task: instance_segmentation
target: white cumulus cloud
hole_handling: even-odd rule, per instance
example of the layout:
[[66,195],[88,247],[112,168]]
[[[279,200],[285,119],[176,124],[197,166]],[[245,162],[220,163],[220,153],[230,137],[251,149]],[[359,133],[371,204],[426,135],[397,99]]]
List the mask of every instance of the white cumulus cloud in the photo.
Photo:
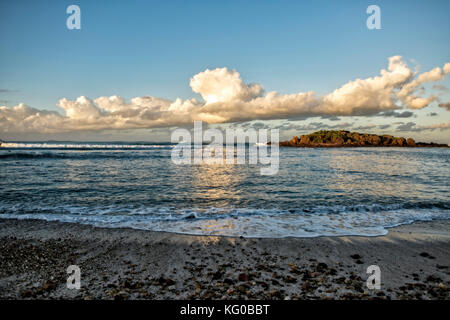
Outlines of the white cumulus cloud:
[[345,116],[371,116],[391,110],[424,108],[437,99],[434,95],[425,96],[424,84],[443,80],[450,71],[450,63],[420,74],[410,69],[400,56],[389,57],[388,69],[382,69],[378,75],[364,79],[351,80],[325,96],[317,96],[313,91],[290,94],[281,94],[275,91],[265,91],[262,85],[253,83],[247,85],[237,71],[224,68],[208,69],[193,76],[190,80],[191,89],[200,95],[202,99],[172,100],[148,96],[137,97],[127,101],[119,96],[103,97],[92,99],[82,96],[74,100],[63,98],[56,104],[61,108],[61,112],[40,110],[21,104],[14,107],[0,106],[0,133],[31,132],[48,133],[90,130],[150,128],[190,124],[197,119],[209,123],[225,123],[255,120],[288,119],[298,117],[306,118],[316,116],[328,117]]

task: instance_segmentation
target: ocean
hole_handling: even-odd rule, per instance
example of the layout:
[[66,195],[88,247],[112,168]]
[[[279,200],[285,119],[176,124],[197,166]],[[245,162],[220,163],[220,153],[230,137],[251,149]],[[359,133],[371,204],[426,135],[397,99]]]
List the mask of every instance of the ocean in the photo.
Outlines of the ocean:
[[[449,190],[450,172],[449,163],[450,149],[444,148],[280,148],[278,174],[266,176],[260,174],[261,164],[222,164],[176,165],[170,160],[174,144],[152,143],[15,142],[3,144],[0,148],[0,218],[37,219],[79,223],[111,228],[130,228],[200,235],[217,235],[253,237],[307,237],[351,235],[374,236],[386,234],[389,227],[420,221],[450,218],[450,203]],[[249,149],[248,144],[237,147]]]

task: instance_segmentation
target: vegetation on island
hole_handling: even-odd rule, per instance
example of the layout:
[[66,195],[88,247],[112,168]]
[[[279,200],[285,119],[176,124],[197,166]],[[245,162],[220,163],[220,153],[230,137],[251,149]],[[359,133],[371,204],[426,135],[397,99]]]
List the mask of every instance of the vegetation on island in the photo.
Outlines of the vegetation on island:
[[387,134],[383,135],[353,132],[342,130],[335,131],[321,130],[310,134],[298,136],[294,136],[291,140],[278,143],[280,146],[295,147],[363,147],[367,146],[382,147],[448,147],[448,144],[443,144],[419,142],[415,142],[413,138],[395,137]]

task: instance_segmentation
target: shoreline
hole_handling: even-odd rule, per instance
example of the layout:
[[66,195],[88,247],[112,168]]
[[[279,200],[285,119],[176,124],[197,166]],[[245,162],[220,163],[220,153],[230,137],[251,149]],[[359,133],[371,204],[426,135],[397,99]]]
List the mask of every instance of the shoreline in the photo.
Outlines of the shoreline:
[[[0,299],[289,299],[450,299],[450,220],[440,220],[416,223],[389,228],[386,236],[347,236],[303,238],[241,238],[221,236],[202,236],[122,228],[112,229],[79,224],[33,220],[0,219]],[[74,264],[81,267],[81,290],[70,290],[66,288],[67,267]],[[378,265],[381,270],[381,290],[371,290],[366,287],[367,269],[371,265]]]
[[50,220],[37,218],[33,219],[26,218],[22,219],[14,217],[10,217],[6,218],[0,217],[0,222],[8,220],[19,221],[33,221],[37,223],[42,222],[61,224],[70,224],[89,227],[96,229],[115,230],[127,230],[141,232],[160,233],[177,236],[198,237],[211,237],[235,239],[260,240],[267,239],[275,239],[279,240],[286,239],[307,239],[330,238],[358,237],[367,238],[374,238],[387,236],[391,230],[406,226],[423,223],[430,223],[442,221],[447,221],[450,225],[450,219],[441,218],[437,218],[430,220],[419,220],[410,222],[400,223],[390,226],[383,226],[383,229],[387,232],[384,234],[371,235],[365,234],[351,234],[329,235],[307,236],[291,236],[293,235],[274,237],[265,237],[241,235],[213,234],[199,234],[184,232],[155,230],[151,230],[140,228],[135,228],[128,226],[113,227],[101,226],[97,226],[91,223],[82,223],[77,221],[69,222],[71,221]]

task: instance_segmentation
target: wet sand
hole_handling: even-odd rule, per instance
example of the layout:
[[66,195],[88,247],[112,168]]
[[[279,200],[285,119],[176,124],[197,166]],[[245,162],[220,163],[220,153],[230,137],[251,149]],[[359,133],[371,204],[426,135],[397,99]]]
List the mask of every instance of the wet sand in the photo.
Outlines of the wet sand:
[[[419,222],[390,229],[386,236],[374,237],[334,237],[267,239],[248,239],[210,236],[194,236],[126,229],[108,229],[76,224],[30,220],[18,220],[0,219],[0,299],[7,299],[450,299],[450,221]],[[81,290],[68,289],[66,285],[67,274],[66,270],[69,265],[78,265],[81,269]],[[371,265],[378,265],[381,270],[381,290],[368,289],[366,285],[367,269]]]

